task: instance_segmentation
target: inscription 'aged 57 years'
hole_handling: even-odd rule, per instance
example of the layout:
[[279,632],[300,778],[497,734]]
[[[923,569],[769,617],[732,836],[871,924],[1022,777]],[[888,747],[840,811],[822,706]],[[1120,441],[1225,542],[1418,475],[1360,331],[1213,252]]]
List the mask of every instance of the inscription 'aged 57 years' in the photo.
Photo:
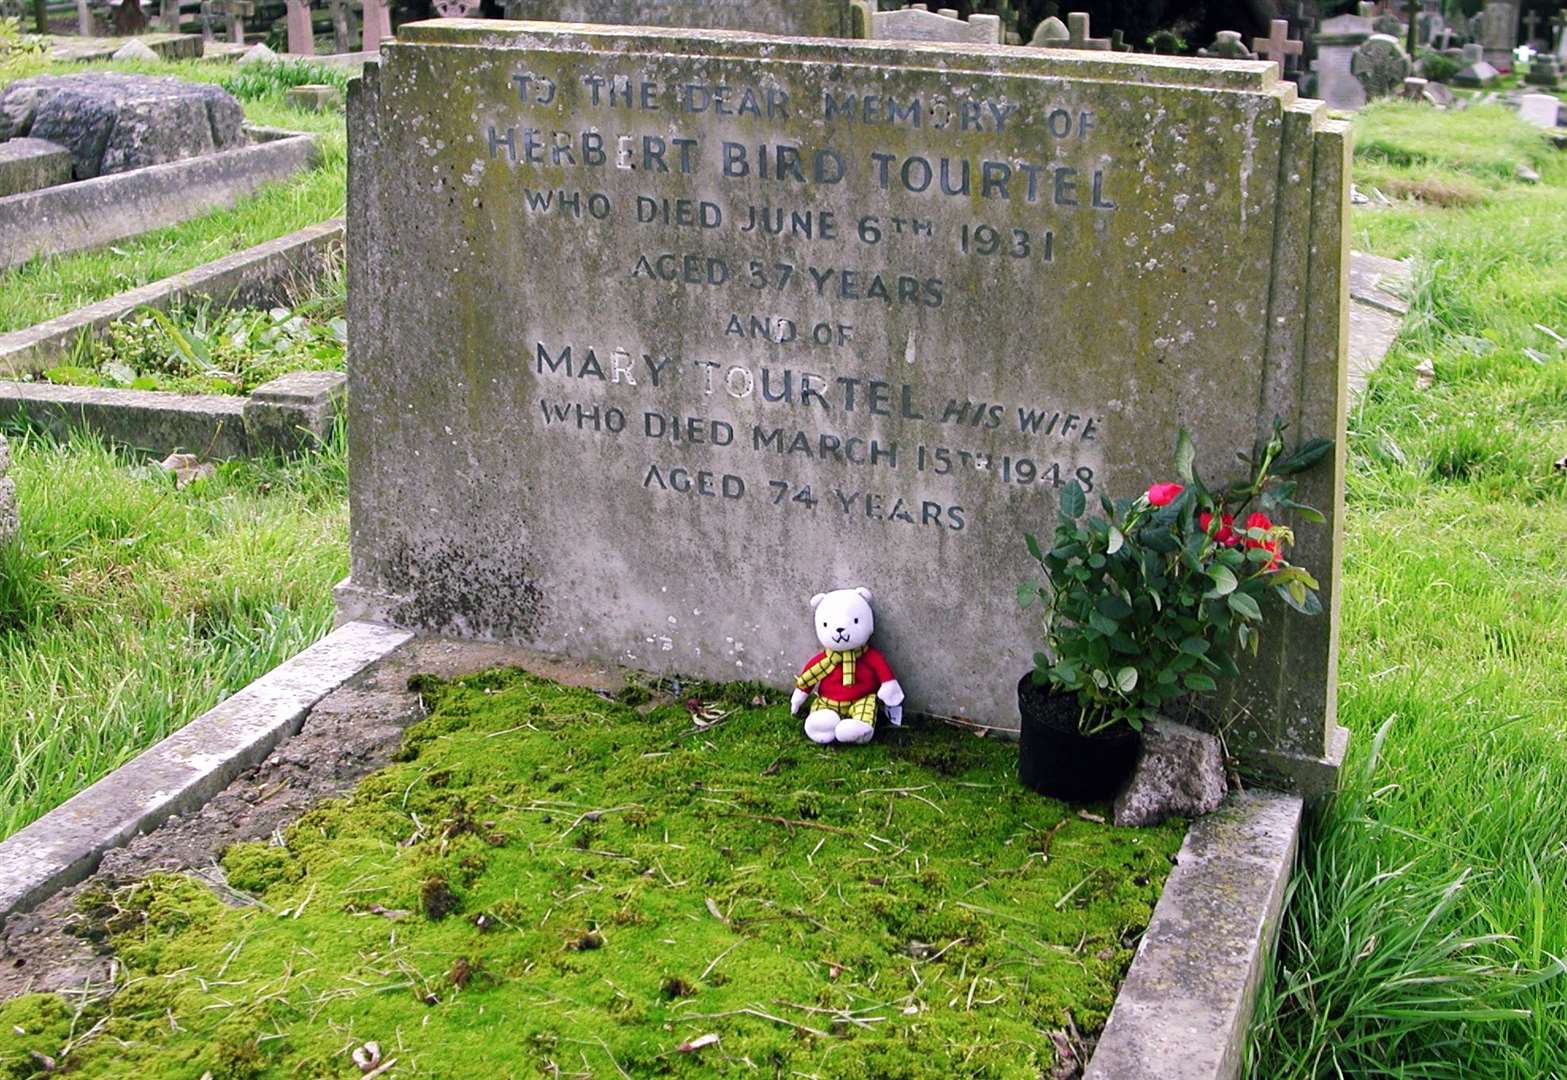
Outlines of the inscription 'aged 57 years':
[[[1262,64],[839,42],[449,20],[406,27],[354,92],[352,229],[376,245],[353,256],[356,349],[353,367],[354,565],[344,599],[403,623],[500,637],[645,668],[781,681],[792,675],[801,598],[835,585],[866,584],[879,593],[884,649],[922,658],[907,687],[916,708],[1013,725],[1008,671],[1026,669],[1033,644],[1007,603],[1026,568],[1020,532],[1048,530],[1060,488],[1075,480],[1094,496],[1130,494],[1165,468],[1178,426],[1198,427],[1217,457],[1247,444],[1279,414],[1314,435],[1335,433],[1338,308],[1330,287],[1341,249],[1343,135]],[[1331,550],[1306,553],[1316,576],[1332,581]]]

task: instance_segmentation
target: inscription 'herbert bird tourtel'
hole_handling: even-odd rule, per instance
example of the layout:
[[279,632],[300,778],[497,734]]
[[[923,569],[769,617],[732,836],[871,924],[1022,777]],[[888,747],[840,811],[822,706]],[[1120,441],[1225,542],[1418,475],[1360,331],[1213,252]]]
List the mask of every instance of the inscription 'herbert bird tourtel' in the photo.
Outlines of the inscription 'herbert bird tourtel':
[[[1178,426],[1200,430],[1205,448],[1245,447],[1280,414],[1306,436],[1339,432],[1345,135],[1315,103],[1297,102],[1272,65],[1097,54],[742,37],[736,34],[452,21],[406,26],[351,94],[353,568],[343,607],[417,627],[491,636],[647,669],[784,682],[793,676],[800,598],[840,584],[863,584],[889,599],[877,622],[890,658],[921,656],[905,685],[913,709],[1013,726],[1011,693],[1034,648],[1012,596],[1028,565],[1020,533],[1050,531],[1060,488],[1076,479],[1091,494],[1131,495],[1166,466]],[[1324,619],[1289,622],[1290,676],[1279,678],[1280,725],[1316,710],[1318,731],[1296,739],[1301,754],[1321,756],[1321,714],[1332,683]],[[1334,597],[1334,545],[1303,536],[1300,556]],[[1335,507],[1336,470],[1307,501]]]

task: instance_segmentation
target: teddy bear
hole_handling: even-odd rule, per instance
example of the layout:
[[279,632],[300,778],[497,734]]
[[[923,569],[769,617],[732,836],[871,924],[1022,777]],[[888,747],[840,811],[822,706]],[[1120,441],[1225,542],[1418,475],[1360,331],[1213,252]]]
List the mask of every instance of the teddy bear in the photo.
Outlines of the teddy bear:
[[901,726],[904,693],[882,653],[868,644],[874,629],[871,590],[853,587],[812,596],[815,635],[823,649],[803,667],[791,699],[791,712],[798,716],[808,703],[810,707],[803,728],[810,739],[819,744],[841,743],[860,744],[870,742],[874,734],[878,701],[885,707],[889,721]]

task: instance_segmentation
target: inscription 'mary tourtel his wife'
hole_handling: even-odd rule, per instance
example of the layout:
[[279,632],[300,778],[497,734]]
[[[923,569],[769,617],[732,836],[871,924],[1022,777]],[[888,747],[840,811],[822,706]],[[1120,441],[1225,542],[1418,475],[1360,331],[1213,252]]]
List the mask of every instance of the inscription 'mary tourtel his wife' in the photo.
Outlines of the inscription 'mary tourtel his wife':
[[[1345,137],[1317,103],[1300,103],[1269,64],[1056,51],[771,38],[693,31],[444,20],[405,26],[351,93],[350,249],[353,566],[344,609],[414,626],[507,638],[565,654],[704,676],[791,681],[800,645],[793,624],[766,616],[821,588],[864,584],[886,599],[880,621],[889,658],[919,656],[904,686],[916,710],[1015,725],[1012,689],[1035,648],[1023,619],[1004,616],[1028,562],[1020,533],[1047,528],[1066,483],[1117,498],[1164,474],[1178,427],[1200,430],[1213,476],[1280,415],[1305,436],[1341,436],[1340,359]],[[1329,619],[1291,622],[1256,711],[1293,752],[1320,758],[1330,681]],[[1315,532],[1296,550],[1332,601],[1336,549]],[[1325,471],[1299,497],[1336,513],[1335,475]]]

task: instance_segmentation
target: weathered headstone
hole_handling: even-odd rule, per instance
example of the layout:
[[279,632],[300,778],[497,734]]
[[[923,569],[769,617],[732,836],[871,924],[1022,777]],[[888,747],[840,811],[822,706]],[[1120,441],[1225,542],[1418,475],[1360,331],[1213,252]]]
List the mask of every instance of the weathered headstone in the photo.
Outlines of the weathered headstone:
[[1132,45],[1125,40],[1123,31],[1119,29],[1112,30],[1110,42],[1110,50],[1118,52],[1130,52],[1134,51]]
[[1412,63],[1398,40],[1388,35],[1378,33],[1373,35],[1355,49],[1351,59],[1351,73],[1360,84],[1368,100],[1389,96],[1397,92],[1412,71]]
[[334,51],[338,53],[347,53],[354,49],[357,36],[355,22],[353,0],[328,0],[333,27],[334,41]]
[[908,40],[979,44],[1001,44],[1002,21],[995,15],[975,14],[965,21],[952,8],[933,13],[923,4],[914,4],[902,10],[875,13],[870,28],[869,37],[878,40]]
[[1256,60],[1256,55],[1246,48],[1240,33],[1236,31],[1225,30],[1218,32],[1215,41],[1205,48],[1198,49],[1198,55],[1207,58],[1220,58],[1236,60]]
[[1109,39],[1091,37],[1089,30],[1090,16],[1082,12],[1071,12],[1068,16],[1068,40],[1065,47],[1074,49],[1100,51],[1107,51],[1111,48]]
[[1402,98],[1420,103],[1429,103],[1426,94],[1426,89],[1428,85],[1428,79],[1412,76],[1404,79],[1400,94]]
[[9,447],[4,435],[0,435],[0,546],[13,542],[19,532],[19,518],[15,482],[9,475],[11,458]]
[[1519,16],[1518,6],[1510,0],[1487,0],[1481,14],[1482,28],[1477,40],[1484,46],[1484,60],[1499,71],[1510,71],[1513,64],[1513,51],[1516,47]]
[[22,137],[0,142],[0,198],[66,183],[72,179],[72,155],[66,147],[41,139]]
[[918,711],[1014,727],[1016,683],[1038,645],[1013,597],[1030,564],[1020,534],[1051,522],[1062,486],[1077,479],[1098,494],[1133,495],[1169,473],[1178,427],[1197,432],[1205,473],[1216,478],[1281,415],[1296,437],[1335,437],[1338,450],[1298,493],[1333,522],[1303,530],[1295,555],[1321,582],[1328,613],[1315,619],[1283,615],[1237,697],[1230,746],[1313,787],[1327,784],[1342,746],[1335,718],[1334,650],[1343,463],[1347,128],[1259,64],[1151,62],[1109,52],[969,49],[811,41],[637,28],[532,27],[440,20],[406,26],[349,94],[352,578],[339,589],[340,612],[658,671],[782,683],[795,674],[809,593],[852,582],[877,592],[879,637]]
[[373,53],[378,51],[382,42],[391,38],[392,34],[389,0],[363,0],[362,5],[363,19],[361,29],[363,51]]
[[1477,42],[1463,46],[1463,67],[1450,79],[1454,85],[1469,88],[1482,88],[1494,85],[1501,75],[1496,68],[1486,61],[1484,47]]
[[1407,29],[1406,24],[1394,14],[1388,12],[1380,16],[1373,21],[1372,28],[1374,33],[1390,36],[1400,41],[1404,40]]
[[244,44],[246,38],[245,19],[254,13],[254,0],[223,0],[223,8],[230,41],[235,44]]
[[1043,20],[1036,26],[1030,41],[1031,47],[1058,48],[1067,47],[1071,37],[1065,23],[1055,16],[1050,16]]
[[511,19],[653,27],[693,27],[803,36],[851,37],[853,25],[849,0],[506,0],[506,18]]
[[1521,119],[1535,126],[1547,129],[1557,127],[1563,102],[1554,95],[1538,93],[1530,93],[1521,96],[1519,103],[1519,115]]
[[1561,68],[1555,56],[1547,52],[1536,52],[1530,61],[1528,70],[1524,76],[1524,82],[1530,85],[1555,89],[1561,82]]

